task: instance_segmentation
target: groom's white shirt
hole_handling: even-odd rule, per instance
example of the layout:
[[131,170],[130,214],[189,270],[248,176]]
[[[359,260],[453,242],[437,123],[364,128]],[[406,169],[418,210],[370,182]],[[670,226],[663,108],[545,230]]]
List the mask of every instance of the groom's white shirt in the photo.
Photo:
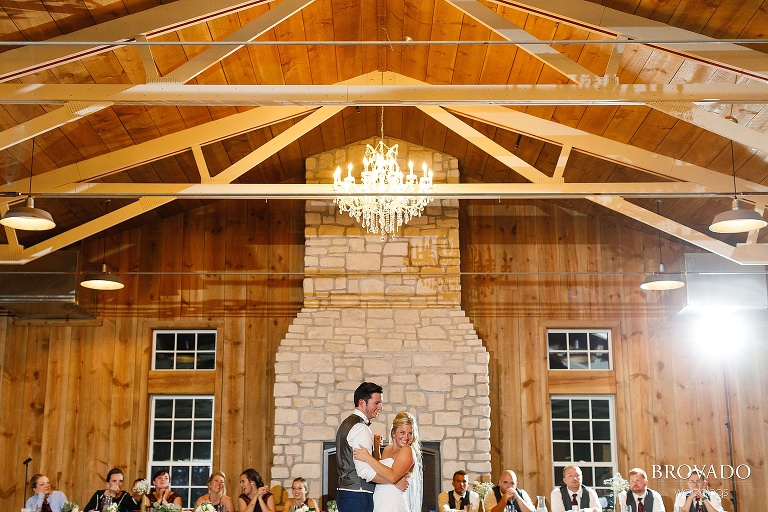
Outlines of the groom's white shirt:
[[[373,435],[370,427],[363,423],[358,423],[351,428],[347,436],[346,440],[353,449],[363,446],[370,452],[372,452],[373,446]],[[371,482],[375,477],[377,473],[368,463],[354,459],[356,473],[365,480]],[[370,420],[359,410],[355,409],[352,413],[357,415],[367,422]]]

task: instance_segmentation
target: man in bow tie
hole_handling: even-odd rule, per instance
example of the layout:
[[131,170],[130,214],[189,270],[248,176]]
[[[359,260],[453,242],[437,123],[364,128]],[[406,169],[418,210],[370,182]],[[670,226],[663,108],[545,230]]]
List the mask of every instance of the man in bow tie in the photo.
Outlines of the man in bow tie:
[[629,491],[623,491],[619,494],[618,499],[620,507],[618,510],[624,510],[624,506],[628,506],[631,512],[665,512],[665,507],[662,501],[661,495],[656,491],[648,488],[647,472],[640,468],[634,468],[629,471]]
[[438,497],[438,512],[478,512],[479,506],[479,496],[476,492],[468,490],[467,472],[463,470],[457,470],[453,476],[452,485],[454,490],[440,493]]
[[339,512],[373,512],[373,493],[376,482],[384,483],[376,474],[375,470],[367,463],[354,459],[353,448],[364,447],[373,452],[374,439],[370,426],[370,420],[374,419],[382,409],[383,397],[383,388],[375,383],[363,382],[354,392],[355,411],[341,423],[336,436],[336,457],[338,469],[338,483],[336,501]]

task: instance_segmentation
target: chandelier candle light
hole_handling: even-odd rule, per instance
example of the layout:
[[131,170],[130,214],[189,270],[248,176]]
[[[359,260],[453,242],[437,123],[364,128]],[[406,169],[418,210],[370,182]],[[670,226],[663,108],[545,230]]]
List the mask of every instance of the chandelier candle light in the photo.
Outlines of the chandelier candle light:
[[409,173],[405,177],[397,161],[398,153],[398,145],[388,146],[384,143],[383,122],[383,109],[382,107],[381,126],[381,139],[375,148],[369,144],[366,147],[360,185],[352,174],[353,164],[349,163],[347,176],[342,179],[340,165],[334,173],[334,184],[331,190],[335,195],[334,202],[341,212],[349,212],[350,217],[355,218],[369,233],[376,234],[380,233],[382,241],[388,235],[394,237],[401,226],[407,223],[414,217],[421,216],[423,210],[434,198],[433,172],[424,162],[422,166],[423,175],[420,179],[413,173],[413,161],[408,162]]

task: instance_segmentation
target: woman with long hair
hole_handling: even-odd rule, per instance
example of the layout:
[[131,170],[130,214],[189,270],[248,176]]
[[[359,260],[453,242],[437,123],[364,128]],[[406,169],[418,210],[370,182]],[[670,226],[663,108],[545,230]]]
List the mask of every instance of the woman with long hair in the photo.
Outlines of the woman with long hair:
[[286,500],[283,506],[283,512],[294,512],[306,505],[309,509],[314,509],[319,512],[319,509],[316,501],[312,498],[308,497],[309,488],[306,480],[302,477],[297,477],[292,481],[291,497]]
[[204,503],[209,503],[215,508],[217,512],[234,512],[234,504],[232,499],[226,495],[226,476],[222,471],[217,471],[210,475],[207,484],[210,493],[200,496],[196,501],[195,508]]
[[238,502],[240,512],[276,512],[275,501],[274,497],[267,486],[265,485],[261,476],[254,468],[244,470],[240,477],[240,485],[243,492],[239,497]]

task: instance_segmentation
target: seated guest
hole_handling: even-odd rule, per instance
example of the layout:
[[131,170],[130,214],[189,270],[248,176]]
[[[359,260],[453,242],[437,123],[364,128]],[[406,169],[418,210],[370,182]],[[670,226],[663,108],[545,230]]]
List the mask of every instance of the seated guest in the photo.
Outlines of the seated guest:
[[127,512],[135,511],[140,510],[144,495],[141,493],[136,491],[136,485],[144,479],[142,478],[138,478],[134,480],[131,489],[131,494],[130,499],[127,500],[126,509]]
[[214,473],[209,477],[207,485],[210,492],[198,498],[194,506],[197,507],[203,503],[207,502],[214,506],[217,512],[234,512],[234,505],[233,500],[226,495],[226,490],[225,483],[226,477],[224,473],[220,471]]
[[34,474],[30,480],[30,486],[34,494],[26,502],[25,507],[34,511],[39,509],[43,512],[61,512],[62,505],[68,501],[63,492],[59,491],[52,491],[48,477],[42,474]]
[[162,469],[155,472],[152,477],[152,483],[155,489],[144,498],[142,506],[145,509],[149,507],[154,507],[155,504],[168,505],[174,505],[178,507],[182,507],[182,499],[180,495],[170,490],[170,476],[167,470]]
[[617,510],[624,510],[624,506],[628,506],[632,512],[665,512],[665,507],[662,501],[661,495],[656,491],[648,488],[647,474],[642,468],[632,468],[629,473],[629,491],[626,490],[621,492],[618,497],[620,508]]
[[486,512],[534,512],[535,508],[529,495],[522,489],[517,488],[517,475],[511,470],[505,470],[500,475],[499,484],[493,487],[492,492],[487,493],[484,500],[484,504]]
[[441,492],[438,497],[438,512],[478,512],[479,506],[479,496],[476,492],[468,490],[467,472],[463,470],[459,470],[454,473],[452,483],[453,491]]
[[568,465],[563,470],[563,484],[552,491],[550,498],[552,512],[564,512],[572,510],[574,506],[580,509],[590,509],[594,512],[602,512],[602,507],[596,492],[592,489],[587,487],[582,484],[582,471],[577,465]]
[[119,512],[124,512],[130,510],[136,510],[133,507],[134,503],[130,495],[121,489],[124,481],[124,473],[118,468],[111,468],[107,474],[106,479],[107,486],[105,490],[99,490],[95,492],[84,508],[82,512],[97,511],[104,511],[109,505],[113,503],[117,504]]
[[292,484],[291,493],[292,497],[288,498],[283,505],[283,511],[286,512],[299,509],[306,505],[309,509],[314,509],[319,512],[319,508],[315,500],[307,497],[308,491],[309,493],[308,485],[303,477],[298,477],[293,480]]
[[708,483],[703,472],[697,469],[695,469],[689,472],[687,483],[689,490],[684,493],[679,493],[676,498],[674,505],[675,509],[679,508],[684,512],[723,512],[722,500],[719,494],[708,490]]
[[275,499],[268,487],[264,485],[263,479],[255,469],[249,468],[244,471],[240,477],[240,485],[243,492],[239,497],[238,502],[240,512],[276,512]]

